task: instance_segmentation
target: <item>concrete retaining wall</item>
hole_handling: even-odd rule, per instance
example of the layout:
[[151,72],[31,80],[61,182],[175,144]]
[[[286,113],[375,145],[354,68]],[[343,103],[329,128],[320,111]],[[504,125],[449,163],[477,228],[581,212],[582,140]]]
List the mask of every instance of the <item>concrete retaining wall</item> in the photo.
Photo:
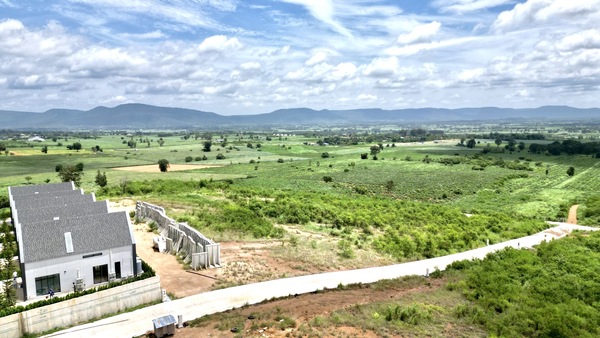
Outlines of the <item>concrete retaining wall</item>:
[[136,204],[136,216],[140,218],[153,220],[158,225],[159,231],[166,239],[167,252],[180,255],[186,263],[190,263],[194,270],[220,266],[220,244],[213,241],[207,238],[197,230],[191,227],[186,222],[177,222],[166,215],[164,208],[144,202],[138,201]]
[[162,296],[159,276],[147,279],[72,299],[0,318],[0,338],[17,338],[26,333],[41,333],[59,327],[67,327],[109,314],[114,313],[143,304],[161,300]]

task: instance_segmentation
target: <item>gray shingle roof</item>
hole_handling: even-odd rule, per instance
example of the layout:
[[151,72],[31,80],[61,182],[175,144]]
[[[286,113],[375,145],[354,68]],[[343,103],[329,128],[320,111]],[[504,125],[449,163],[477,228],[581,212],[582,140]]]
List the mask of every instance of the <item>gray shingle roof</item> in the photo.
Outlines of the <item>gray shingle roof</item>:
[[95,196],[92,194],[85,194],[83,195],[77,194],[73,195],[63,196],[57,196],[41,198],[34,198],[26,199],[15,201],[15,205],[17,214],[22,214],[27,211],[31,209],[53,206],[66,205],[78,204],[83,203],[90,203],[95,201]]
[[18,222],[21,224],[45,222],[46,221],[51,221],[56,217],[62,219],[108,213],[109,210],[107,201],[98,201],[96,202],[90,202],[74,204],[53,206],[29,209],[25,212],[18,214]]
[[36,192],[42,193],[45,192],[54,192],[67,190],[71,190],[75,189],[73,182],[66,182],[62,183],[55,183],[39,185],[29,185],[25,186],[9,187],[9,195],[15,196],[20,195],[33,194]]
[[[68,256],[79,256],[83,254],[96,252],[112,248],[128,246],[135,243],[130,227],[129,220],[127,213],[123,211],[119,212],[73,218],[62,219],[55,221],[23,224],[22,229],[23,259],[22,263],[27,263],[41,261]],[[74,252],[67,254],[65,239],[65,232],[71,232]]]
[[83,195],[83,189],[78,189],[76,190],[67,190],[52,192],[43,192],[31,194],[24,194],[13,196],[11,197],[17,206],[20,201],[35,200],[43,199],[53,197],[66,196],[79,195]]

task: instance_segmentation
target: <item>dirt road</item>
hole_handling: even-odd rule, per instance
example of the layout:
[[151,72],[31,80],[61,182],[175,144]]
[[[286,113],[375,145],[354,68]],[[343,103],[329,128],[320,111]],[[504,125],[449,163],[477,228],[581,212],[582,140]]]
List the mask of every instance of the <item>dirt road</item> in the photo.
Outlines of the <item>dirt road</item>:
[[579,205],[574,205],[570,208],[569,213],[567,223],[572,224],[577,224],[577,212]]

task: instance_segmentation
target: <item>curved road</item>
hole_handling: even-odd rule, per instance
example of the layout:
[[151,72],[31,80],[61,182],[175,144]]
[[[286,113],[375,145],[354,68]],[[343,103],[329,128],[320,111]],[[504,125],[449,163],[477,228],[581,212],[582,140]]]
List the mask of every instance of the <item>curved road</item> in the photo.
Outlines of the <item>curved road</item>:
[[152,319],[170,314],[175,316],[182,315],[185,322],[193,319],[249,304],[256,304],[268,299],[312,292],[319,289],[336,287],[340,284],[371,283],[385,279],[391,279],[409,275],[425,275],[428,271],[432,272],[436,268],[442,270],[454,261],[477,258],[484,258],[488,253],[500,250],[506,247],[523,248],[529,248],[540,243],[545,240],[551,240],[563,237],[574,230],[600,230],[600,229],[564,223],[549,223],[555,226],[542,232],[529,236],[456,254],[424,260],[387,266],[326,273],[287,278],[223,289],[204,293],[151,306],[135,311],[118,315],[58,332],[45,337],[129,337],[142,335],[149,331],[153,330]]

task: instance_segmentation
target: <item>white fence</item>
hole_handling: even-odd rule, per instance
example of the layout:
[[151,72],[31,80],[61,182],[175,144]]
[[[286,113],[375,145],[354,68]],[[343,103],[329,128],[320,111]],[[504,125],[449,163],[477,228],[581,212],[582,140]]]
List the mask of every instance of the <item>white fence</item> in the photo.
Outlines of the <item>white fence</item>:
[[166,215],[164,208],[140,201],[136,202],[136,217],[143,219],[149,219],[155,222],[158,226],[159,231],[166,239],[166,246],[169,253],[179,255],[196,270],[220,266],[220,244],[213,241],[207,238],[198,231],[184,222],[177,222]]

